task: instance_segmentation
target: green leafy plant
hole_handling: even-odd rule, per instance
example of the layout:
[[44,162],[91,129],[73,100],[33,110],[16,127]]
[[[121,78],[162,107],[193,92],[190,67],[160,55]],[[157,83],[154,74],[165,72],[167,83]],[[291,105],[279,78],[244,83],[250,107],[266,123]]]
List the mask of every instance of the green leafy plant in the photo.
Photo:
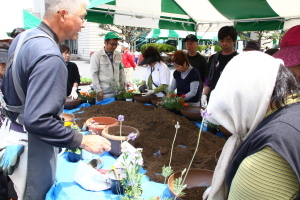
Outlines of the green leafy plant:
[[147,47],[151,46],[155,47],[158,51],[159,53],[166,52],[172,52],[176,50],[176,47],[172,45],[165,44],[155,43],[150,43],[142,45],[140,49],[142,53],[143,52],[144,52]]
[[172,174],[173,172],[172,167],[171,169],[171,164],[173,152],[173,149],[177,134],[178,130],[180,127],[179,122],[177,122],[177,124],[175,126],[176,132],[175,130],[175,135],[173,139],[171,150],[170,160],[169,161],[169,165],[167,167],[163,166],[162,169],[162,175],[165,177],[164,184],[166,183],[166,178]]
[[84,77],[81,77],[80,79],[80,83],[85,84],[92,83],[92,79]]
[[124,98],[127,99],[132,99],[134,94],[133,91],[126,91],[124,94]]
[[[121,183],[124,187],[125,193],[124,197],[120,198],[123,200],[130,199],[135,199],[141,196],[142,192],[141,185],[142,178],[144,175],[138,172],[140,168],[143,164],[142,153],[142,149],[140,148],[134,149],[128,142],[129,140],[133,140],[137,137],[137,133],[130,133],[128,136],[128,140],[121,144],[122,149],[121,150],[122,152],[121,159],[117,165],[112,167],[116,176],[121,178]],[[134,150],[131,149],[133,148]]]
[[[82,131],[81,130],[75,123],[71,122],[64,122],[64,126],[68,128],[72,129],[78,132]],[[78,147],[75,151],[70,149],[66,149],[66,152],[72,152],[77,154],[81,154],[81,152],[82,148]]]
[[125,98],[124,95],[126,91],[126,89],[125,85],[118,82],[116,86],[113,88],[113,93],[115,98],[116,97],[118,99],[123,99]]
[[185,195],[186,194],[182,191],[186,188],[187,184],[183,184],[185,180],[183,179],[183,175],[184,175],[186,171],[186,167],[181,173],[181,176],[180,177],[175,179],[174,182],[174,191],[176,195],[175,200],[177,196],[181,195]]
[[184,103],[184,101],[185,95],[177,96],[179,95],[174,94],[172,95],[171,96],[171,97],[164,96],[163,99],[163,101],[158,103],[157,105],[166,108],[166,109],[179,111],[182,106],[184,106],[188,105],[188,103]]
[[217,131],[221,131],[219,129],[219,125],[217,125],[207,121],[207,125],[208,127],[216,129]]
[[206,49],[207,47],[207,45],[198,45],[197,50],[198,51],[200,52]]

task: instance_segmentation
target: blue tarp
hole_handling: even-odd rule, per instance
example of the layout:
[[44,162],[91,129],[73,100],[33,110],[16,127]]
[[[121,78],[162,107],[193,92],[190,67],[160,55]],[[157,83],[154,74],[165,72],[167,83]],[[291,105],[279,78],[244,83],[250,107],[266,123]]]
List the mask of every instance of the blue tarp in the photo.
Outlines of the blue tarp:
[[[58,157],[57,171],[56,174],[56,182],[48,192],[46,198],[46,200],[96,200],[114,199],[119,200],[122,195],[116,195],[111,192],[111,190],[99,191],[98,192],[88,191],[84,189],[72,179],[76,171],[78,164],[78,162],[73,163],[68,161],[68,152],[65,152],[62,156]],[[144,176],[141,186],[143,191],[142,198],[147,199],[154,197],[160,196],[164,198],[168,198],[173,197],[168,188],[167,184],[163,184],[150,181],[148,177]],[[103,169],[110,169],[114,163],[117,157],[113,157],[109,152],[106,152],[100,156],[94,155],[93,158],[101,158],[104,162]],[[87,107],[92,106],[88,103],[84,103],[71,110],[67,109],[63,109],[65,113],[73,113],[78,111],[82,107]],[[114,98],[108,98],[96,103],[96,105],[103,105],[108,104],[114,101]],[[146,171],[142,169],[141,172],[145,173]],[[87,132],[82,132],[83,135]],[[89,162],[86,159],[85,162]]]

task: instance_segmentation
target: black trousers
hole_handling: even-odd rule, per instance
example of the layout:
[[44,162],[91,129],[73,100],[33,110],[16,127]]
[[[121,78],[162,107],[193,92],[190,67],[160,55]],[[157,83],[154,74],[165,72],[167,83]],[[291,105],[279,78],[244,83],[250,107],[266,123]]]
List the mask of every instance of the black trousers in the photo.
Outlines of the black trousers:
[[8,200],[8,181],[7,176],[4,176],[1,170],[0,175],[0,200]]

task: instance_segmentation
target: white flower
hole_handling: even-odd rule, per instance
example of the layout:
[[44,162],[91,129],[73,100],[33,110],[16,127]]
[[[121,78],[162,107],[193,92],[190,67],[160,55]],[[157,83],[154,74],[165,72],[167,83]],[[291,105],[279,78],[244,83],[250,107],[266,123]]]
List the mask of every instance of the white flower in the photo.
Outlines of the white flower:
[[177,122],[177,124],[175,126],[176,129],[179,129],[180,127],[179,122]]

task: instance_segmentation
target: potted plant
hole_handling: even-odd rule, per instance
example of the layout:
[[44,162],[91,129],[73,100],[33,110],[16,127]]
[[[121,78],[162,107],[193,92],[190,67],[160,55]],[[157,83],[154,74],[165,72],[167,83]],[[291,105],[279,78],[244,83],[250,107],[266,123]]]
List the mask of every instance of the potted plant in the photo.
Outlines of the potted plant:
[[163,97],[163,101],[158,103],[158,104],[156,105],[161,106],[174,113],[179,115],[181,114],[180,111],[181,107],[184,106],[188,105],[188,103],[184,103],[184,95],[179,96],[175,94],[174,94],[169,97],[165,96]]
[[141,199],[142,190],[141,185],[142,179],[144,175],[139,172],[140,167],[143,165],[142,150],[141,148],[135,148],[127,142],[135,140],[138,135],[135,133],[130,133],[127,138],[120,146],[122,150],[122,155],[118,158],[116,162],[112,168],[114,174],[120,182],[119,187],[121,189],[117,189],[114,191],[120,191],[121,193],[124,188],[124,195],[121,199],[128,200],[134,200]]
[[80,92],[79,97],[81,98],[81,102],[84,103],[91,103],[89,104],[94,105],[96,102],[97,94],[93,87],[91,87],[91,89],[87,92]]
[[133,99],[133,97],[134,93],[133,95],[134,90],[128,90],[130,91],[126,91],[124,94],[124,98],[127,100],[125,101],[132,101]]
[[[77,150],[66,149],[65,152],[68,152],[68,158],[70,162],[78,162],[81,158],[81,154],[82,148],[78,147],[78,148],[75,149]],[[73,129],[79,132],[80,131],[82,130],[73,122],[64,122],[64,126],[66,126],[68,128]]]
[[[208,170],[199,170],[191,169],[191,166],[195,157],[196,153],[198,150],[199,145],[204,121],[206,117],[212,115],[208,113],[207,114],[206,110],[201,109],[202,122],[199,130],[197,142],[192,158],[188,166],[188,168],[181,171],[179,171],[171,175],[168,180],[168,186],[169,188],[175,196],[174,200],[178,198],[176,197],[184,196],[186,192],[183,192],[187,185],[190,186],[195,186],[195,181],[188,180],[193,178],[196,177],[195,173],[197,174],[202,173],[202,175],[200,174],[199,176],[205,177],[205,181],[210,185],[202,185],[206,187],[207,187],[211,185],[211,183],[213,172]],[[198,185],[202,182],[198,182],[200,183],[196,185]],[[167,168],[170,168],[170,164],[169,167]],[[176,138],[176,133],[175,136]]]
[[113,93],[116,101],[125,101],[125,99],[124,95],[126,91],[126,88],[124,84],[120,84],[119,81],[116,86],[113,89]]

